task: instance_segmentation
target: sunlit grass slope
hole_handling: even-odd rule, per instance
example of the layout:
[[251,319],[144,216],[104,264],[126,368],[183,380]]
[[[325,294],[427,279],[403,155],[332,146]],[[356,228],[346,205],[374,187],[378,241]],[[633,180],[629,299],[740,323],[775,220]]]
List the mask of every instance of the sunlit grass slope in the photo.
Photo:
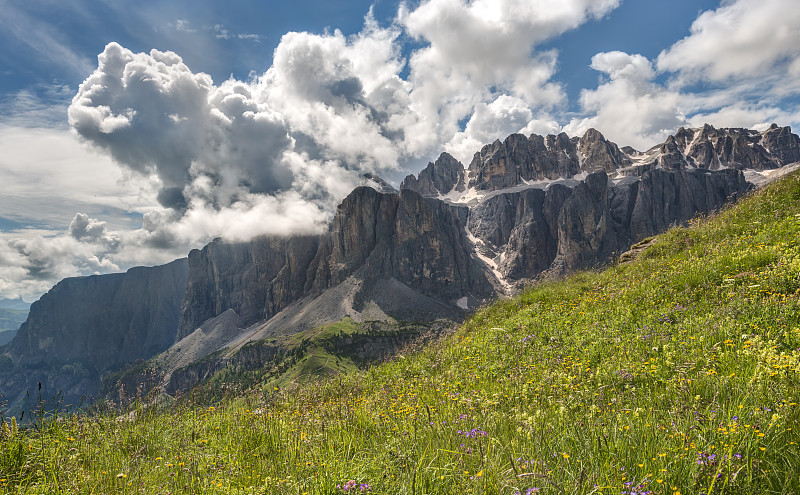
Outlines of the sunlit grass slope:
[[512,300],[499,302],[480,312],[451,337],[386,364],[298,386],[272,388],[208,407],[180,405],[164,410],[141,408],[139,415],[82,416],[47,422],[36,430],[9,435],[0,444],[0,484],[11,493],[372,493],[393,494],[666,493],[800,494],[800,178],[796,174],[748,198],[735,207],[689,228],[672,229],[631,263],[538,286]]

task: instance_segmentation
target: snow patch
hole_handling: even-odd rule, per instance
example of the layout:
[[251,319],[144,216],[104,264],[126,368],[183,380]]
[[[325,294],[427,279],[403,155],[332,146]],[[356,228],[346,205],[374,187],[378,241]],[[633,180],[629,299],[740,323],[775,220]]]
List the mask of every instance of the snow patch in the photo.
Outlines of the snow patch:
[[758,188],[762,187],[793,171],[800,169],[800,162],[797,163],[789,164],[776,169],[756,171],[758,170],[749,169],[744,171],[745,180],[753,184]]
[[465,204],[474,201],[479,201],[486,195],[484,192],[478,191],[474,186],[464,191],[457,191],[455,188],[446,194],[440,194],[437,199],[444,201],[448,201],[455,204]]
[[456,305],[460,308],[464,310],[469,310],[468,303],[468,299],[466,296],[461,298],[456,301]]
[[575,180],[581,181],[585,180],[588,176],[589,175],[586,171],[582,171],[582,172],[573,176],[572,179]]
[[480,253],[480,251],[476,248],[480,245],[484,245],[484,242],[473,235],[465,225],[464,229],[468,239],[473,244],[474,250],[474,254],[490,268],[492,272],[505,290],[510,292],[511,288],[511,284],[508,283],[498,269],[497,265],[494,260]]
[[546,179],[534,180],[530,180],[520,179],[524,184],[530,186],[548,186],[553,183],[560,179]]

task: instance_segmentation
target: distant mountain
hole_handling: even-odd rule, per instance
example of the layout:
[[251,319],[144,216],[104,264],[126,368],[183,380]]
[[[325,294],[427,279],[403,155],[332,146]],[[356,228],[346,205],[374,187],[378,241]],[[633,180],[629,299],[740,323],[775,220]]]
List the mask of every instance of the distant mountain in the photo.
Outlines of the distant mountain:
[[23,301],[21,297],[16,299],[6,299],[0,298],[0,309],[7,309],[23,311],[29,311],[31,304]]
[[[2,330],[0,333],[0,347],[4,346],[12,340],[16,336],[17,330]],[[0,323],[5,319],[0,315]],[[0,310],[0,314],[3,312]]]
[[[103,378],[109,391],[121,375],[128,394],[155,386],[169,392],[188,389],[227,367],[259,367],[278,353],[273,340],[346,319],[359,325],[371,322],[430,322],[441,319],[457,321],[489,299],[513,292],[534,280],[606,263],[640,240],[735,201],[753,187],[743,174],[766,174],[800,158],[800,137],[776,125],[764,132],[707,127],[681,130],[662,144],[644,152],[619,147],[592,129],[581,137],[513,135],[484,147],[475,155],[468,169],[445,152],[417,176],[405,178],[399,192],[372,174],[339,205],[328,231],[320,235],[257,238],[245,243],[214,242],[165,267],[135,269],[123,274],[64,280],[32,306],[30,316],[12,343],[0,351],[0,395],[18,398],[38,380],[48,381],[48,390],[68,386],[70,397],[97,392]],[[147,373],[123,372],[130,365]]]
[[0,299],[0,347],[11,341],[20,327],[27,317],[30,304],[25,302],[20,298],[15,299]]

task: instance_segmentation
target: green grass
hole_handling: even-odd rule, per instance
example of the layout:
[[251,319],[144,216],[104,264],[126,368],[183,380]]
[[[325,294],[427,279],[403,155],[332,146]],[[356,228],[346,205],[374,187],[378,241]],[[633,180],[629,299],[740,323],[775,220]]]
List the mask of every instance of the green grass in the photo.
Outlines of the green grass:
[[[453,335],[381,365],[294,384],[290,381],[220,402],[213,407],[193,406],[185,401],[169,406],[140,407],[129,413],[84,414],[48,421],[0,441],[0,483],[9,493],[175,493],[304,494],[363,493],[359,486],[379,494],[654,493],[800,494],[800,232],[800,176],[795,174],[716,216],[664,234],[635,261],[597,273],[580,273],[566,280],[538,285],[516,298],[495,303],[479,312]],[[306,373],[331,362],[323,351],[306,361]]]

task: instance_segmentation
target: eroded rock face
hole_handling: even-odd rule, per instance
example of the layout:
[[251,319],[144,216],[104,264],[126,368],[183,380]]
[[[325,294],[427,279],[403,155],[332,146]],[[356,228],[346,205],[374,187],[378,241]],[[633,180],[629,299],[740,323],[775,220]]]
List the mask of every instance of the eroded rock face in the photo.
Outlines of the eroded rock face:
[[740,171],[728,169],[715,172],[696,170],[655,170],[646,172],[640,177],[630,177],[612,182],[604,171],[592,173],[583,181],[572,185],[554,184],[546,188],[532,188],[495,195],[471,208],[468,226],[471,233],[481,241],[482,254],[492,259],[497,270],[506,282],[512,285],[529,280],[544,272],[560,274],[605,263],[635,242],[687,221],[699,214],[708,213],[741,196],[751,188]]
[[[543,136],[514,134],[483,147],[473,158],[469,166],[466,186],[481,191],[498,191],[532,182],[571,178],[582,173],[587,174],[602,171],[613,178],[623,175],[639,176],[650,170],[663,170],[674,171],[691,169],[716,170],[730,168],[741,170],[767,170],[800,161],[800,138],[788,128],[774,125],[763,132],[747,129],[729,128],[717,129],[709,125],[694,129],[681,128],[661,144],[645,152],[639,152],[630,147],[620,148],[595,129],[588,129],[583,136],[570,138],[565,134]],[[447,170],[450,178],[445,181],[444,166],[438,168],[431,164],[417,178],[408,175],[400,189],[411,189],[431,198],[447,193],[456,182],[451,176],[460,172],[456,160],[450,160]],[[434,186],[434,177],[447,185]]]
[[17,365],[42,366],[74,360],[85,360],[87,365],[99,370],[150,356],[167,348],[173,341],[187,282],[188,268],[186,258],[162,266],[132,268],[126,273],[64,279],[32,305],[28,319],[21,327],[17,336],[5,350]]
[[784,127],[780,127],[773,123],[770,128],[763,133],[762,145],[777,161],[780,166],[800,161],[800,140],[797,135],[793,134],[789,126]]
[[310,264],[316,254],[319,241],[318,236],[295,236],[291,237],[266,237],[243,243],[227,243],[217,239],[200,250],[191,251],[188,258],[189,276],[185,299],[182,304],[180,323],[173,341],[182,339],[205,321],[229,309],[235,310],[240,317],[240,325],[245,326],[270,317],[304,293]]
[[454,190],[459,192],[465,190],[465,174],[464,166],[457,160],[447,153],[442,153],[438,159],[433,163],[429,163],[427,167],[419,173],[418,178],[413,175],[408,175],[401,184],[401,189],[407,189],[412,190],[426,197],[436,197],[440,195],[445,195]]
[[424,295],[448,303],[467,295],[485,298],[494,292],[480,264],[472,256],[472,246],[466,235],[467,208],[450,205],[438,200],[426,198],[409,189],[397,194],[383,194],[369,187],[358,187],[339,205],[328,234],[286,238],[260,238],[247,243],[231,244],[215,241],[201,250],[192,251],[189,256],[190,276],[177,339],[183,338],[205,321],[232,309],[239,315],[241,327],[268,319],[301,297],[314,295],[336,286],[353,276],[365,281],[393,279]]
[[424,198],[411,191],[403,191],[400,196],[395,227],[394,245],[390,253],[393,277],[426,295],[437,297],[445,301],[453,301],[469,294],[485,298],[494,293],[480,264],[472,257],[473,247],[464,230],[468,214],[467,208],[450,205],[438,200]]
[[576,141],[568,138],[566,134],[562,133],[557,136],[550,135],[545,138],[534,134],[528,138],[520,134],[511,134],[504,142],[498,141],[483,147],[480,152],[476,153],[469,167],[469,186],[481,190],[497,190],[509,188],[530,181],[563,178],[569,178],[580,172],[580,161],[578,155]]
[[599,171],[603,171],[607,174],[612,174],[618,169],[631,165],[631,161],[629,157],[622,153],[616,144],[606,140],[602,134],[595,129],[588,129],[580,140],[579,145],[579,149],[583,162],[582,171],[589,173],[593,173]]
[[21,404],[27,391],[36,400],[39,382],[43,383],[45,400],[61,390],[67,403],[77,404],[82,395],[97,393],[101,375],[138,360],[148,358],[166,349],[173,343],[187,282],[188,266],[186,258],[162,266],[132,268],[127,273],[64,279],[31,306],[28,318],[10,344],[2,349],[0,372],[0,394],[11,404]]

